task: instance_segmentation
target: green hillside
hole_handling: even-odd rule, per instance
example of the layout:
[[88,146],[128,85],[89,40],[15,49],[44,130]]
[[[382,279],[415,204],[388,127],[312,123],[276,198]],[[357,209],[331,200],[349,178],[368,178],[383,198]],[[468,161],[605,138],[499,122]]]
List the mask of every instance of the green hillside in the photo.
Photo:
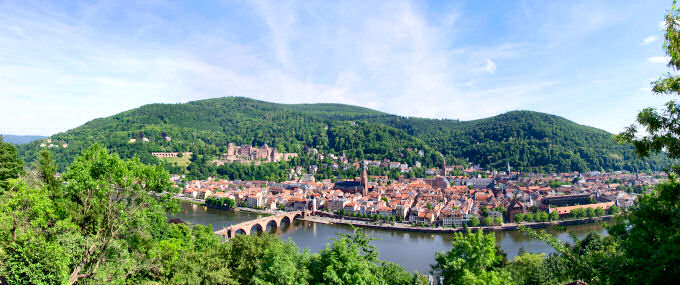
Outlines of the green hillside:
[[617,144],[611,134],[603,130],[577,124],[558,116],[530,111],[513,111],[492,117],[469,121],[423,119],[419,118],[383,117],[372,121],[389,125],[403,130],[412,135],[420,138],[434,148],[449,156],[465,158],[472,162],[488,168],[505,169],[508,164],[517,169],[534,169],[542,171],[627,170],[632,171],[637,170],[661,169],[665,164],[663,159],[658,158],[641,161],[636,159],[631,145],[623,145]]
[[[156,158],[149,154],[154,151],[190,151],[213,158],[226,151],[227,143],[257,145],[268,144],[283,152],[305,153],[306,147],[316,148],[323,153],[345,154],[352,159],[386,159],[409,163],[416,163],[415,150],[424,150],[424,155],[417,160],[425,165],[435,166],[440,163],[440,155],[422,141],[392,127],[368,122],[353,123],[330,119],[331,117],[352,118],[369,117],[383,113],[359,107],[331,104],[321,104],[316,110],[314,105],[287,105],[264,102],[238,97],[228,97],[178,104],[150,104],[109,117],[96,119],[74,129],[49,137],[57,144],[68,143],[68,148],[52,147],[56,159],[61,165],[65,165],[84,149],[95,142],[101,144],[125,157],[137,155],[145,162],[155,162]],[[32,161],[40,147],[42,140],[20,147],[21,157],[27,161]],[[170,136],[170,141],[164,140]],[[144,142],[144,137],[150,141]],[[131,138],[137,142],[131,143]]]
[[[366,108],[341,104],[279,104],[238,97],[226,97],[179,104],[150,104],[109,117],[96,119],[76,128],[50,137],[55,143],[69,143],[67,148],[53,148],[57,161],[64,165],[92,143],[99,143],[125,157],[137,155],[145,162],[156,162],[149,153],[153,151],[191,151],[207,158],[215,158],[226,150],[227,143],[276,146],[280,151],[304,154],[306,148],[315,148],[324,153],[345,154],[351,159],[386,159],[413,164],[419,162],[428,167],[437,167],[441,164],[440,152],[450,161],[467,161],[489,168],[504,169],[508,163],[516,169],[528,169],[544,171],[661,169],[663,160],[659,159],[642,161],[635,160],[632,146],[616,144],[611,134],[595,128],[579,125],[558,116],[528,111],[515,111],[488,118],[471,121],[443,120],[401,117]],[[42,140],[18,147],[22,158],[29,162],[33,160]],[[424,155],[418,155],[417,150],[424,150]]]

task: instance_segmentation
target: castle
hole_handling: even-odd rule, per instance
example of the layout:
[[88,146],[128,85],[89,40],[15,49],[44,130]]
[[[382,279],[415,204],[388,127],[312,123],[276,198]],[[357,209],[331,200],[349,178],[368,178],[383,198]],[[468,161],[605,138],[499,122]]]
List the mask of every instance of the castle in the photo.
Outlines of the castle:
[[255,147],[248,145],[244,145],[238,146],[230,142],[227,147],[227,152],[222,155],[220,160],[228,163],[235,162],[247,162],[254,161],[275,162],[283,160],[287,160],[298,155],[297,153],[279,153],[276,148],[270,147],[266,144],[259,147]]

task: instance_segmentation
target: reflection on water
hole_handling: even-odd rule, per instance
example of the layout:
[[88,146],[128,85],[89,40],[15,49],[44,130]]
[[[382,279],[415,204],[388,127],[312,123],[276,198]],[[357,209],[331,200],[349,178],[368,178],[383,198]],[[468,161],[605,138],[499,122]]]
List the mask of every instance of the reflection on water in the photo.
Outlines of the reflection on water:
[[[410,271],[429,272],[430,266],[434,261],[434,253],[449,250],[452,234],[444,234],[408,232],[374,229],[364,229],[372,237],[380,239],[373,242],[380,253],[380,258],[397,263]],[[300,248],[308,248],[312,252],[316,252],[320,249],[324,248],[337,233],[352,233],[351,227],[345,225],[329,224],[321,224],[299,221],[291,223],[283,223],[275,232],[283,239],[289,239],[296,243]],[[227,226],[262,217],[257,214],[246,212],[229,211],[207,208],[203,206],[189,203],[181,203],[181,210],[175,217],[194,224],[212,225],[214,230],[222,229]],[[495,232],[497,244],[508,254],[508,258],[513,258],[522,246],[527,252],[538,252],[549,253],[553,251],[551,247],[519,231],[507,231],[505,232]],[[581,238],[592,232],[607,234],[601,224],[587,224],[566,227],[568,231]],[[569,234],[553,227],[545,230],[563,241],[571,241]],[[272,231],[269,226],[267,231]]]

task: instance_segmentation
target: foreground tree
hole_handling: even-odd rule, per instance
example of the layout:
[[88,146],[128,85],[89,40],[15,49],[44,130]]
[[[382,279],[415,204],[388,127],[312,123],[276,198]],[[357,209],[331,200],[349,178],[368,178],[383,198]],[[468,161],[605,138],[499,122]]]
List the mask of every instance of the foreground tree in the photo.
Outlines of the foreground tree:
[[[637,206],[624,214],[615,227],[611,228],[611,233],[620,240],[626,258],[622,259],[621,283],[652,283],[661,284],[680,280],[680,230],[680,184],[675,176],[671,175],[668,183],[660,184],[650,193],[644,194],[638,199]],[[661,111],[651,108],[644,109],[637,116],[637,125],[632,125],[624,132],[618,135],[619,141],[632,143],[639,157],[647,157],[654,153],[662,153],[675,160],[671,165],[669,172],[680,174],[680,165],[676,163],[680,155],[680,105],[675,97],[666,103],[666,109]],[[665,35],[664,48],[669,60],[668,65],[670,72],[652,83],[652,91],[658,95],[680,96],[680,77],[677,73],[680,69],[680,11],[675,1],[665,17]],[[643,127],[647,134],[639,137],[638,130],[639,125]],[[612,212],[619,211],[616,207]]]
[[544,265],[545,255],[543,254],[533,254],[524,252],[515,257],[508,265],[508,270],[512,277],[514,283],[519,284],[541,284],[545,283]]
[[404,284],[426,284],[427,280],[418,274],[411,274],[396,264],[389,262],[383,262],[378,259],[378,251],[369,243],[374,239],[369,237],[362,229],[355,228],[353,234],[341,234],[317,254],[311,255],[310,268],[311,277],[310,284]]
[[443,278],[445,284],[510,284],[510,277],[507,272],[494,270],[494,265],[501,261],[502,257],[498,255],[495,245],[495,236],[492,234],[484,234],[480,231],[472,232],[469,229],[466,234],[459,232],[455,233],[451,242],[452,247],[448,252],[436,253],[435,256],[436,263],[432,266],[432,273]]
[[156,267],[154,258],[145,254],[153,237],[146,233],[149,228],[164,226],[166,209],[163,204],[164,199],[158,200],[149,193],[161,193],[170,189],[169,174],[159,166],[148,166],[141,163],[139,159],[123,160],[98,145],[94,145],[77,157],[68,169],[64,177],[66,184],[64,199],[72,220],[77,226],[77,231],[81,238],[79,242],[81,247],[76,256],[78,256],[67,281],[72,284],[82,279],[93,279],[99,282],[108,282],[129,276],[143,270],[148,270]]
[[11,183],[8,183],[8,179],[17,178],[25,172],[23,170],[24,164],[17,156],[17,150],[12,144],[4,142],[3,138],[0,134],[0,189],[9,189]]
[[610,229],[610,233],[620,240],[625,258],[621,260],[625,274],[620,275],[622,283],[646,283],[650,282],[658,284],[671,283],[680,279],[680,234],[680,183],[672,177],[670,182],[658,185],[654,191],[644,195],[638,199],[638,204],[635,209],[623,214],[623,218],[615,226]]
[[67,220],[59,219],[59,207],[50,199],[49,190],[31,187],[26,183],[18,179],[10,180],[14,186],[12,191],[4,195],[0,201],[0,276],[5,276],[10,284],[55,284],[67,282],[71,260],[75,259],[78,246],[78,235],[71,232],[77,227]]

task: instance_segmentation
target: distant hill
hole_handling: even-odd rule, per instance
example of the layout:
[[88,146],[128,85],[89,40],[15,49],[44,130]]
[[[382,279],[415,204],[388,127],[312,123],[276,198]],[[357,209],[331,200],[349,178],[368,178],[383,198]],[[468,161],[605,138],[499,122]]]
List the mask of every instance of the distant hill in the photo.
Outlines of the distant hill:
[[423,119],[419,118],[383,117],[371,121],[392,126],[403,130],[412,135],[421,139],[435,149],[448,156],[464,158],[485,168],[506,169],[508,164],[515,169],[528,170],[532,169],[549,172],[559,171],[610,170],[661,170],[667,163],[662,157],[642,160],[636,159],[632,145],[617,144],[612,134],[600,129],[578,124],[558,116],[532,111],[512,111],[484,119],[468,121]]
[[[178,104],[150,104],[112,116],[93,120],[79,127],[51,137],[53,141],[69,144],[67,148],[53,149],[58,162],[67,164],[80,151],[95,142],[103,145],[125,157],[137,155],[144,161],[154,162],[151,151],[191,151],[214,158],[225,151],[227,143],[259,145],[267,144],[276,147],[281,151],[303,153],[308,148],[314,148],[323,153],[345,154],[351,159],[387,159],[413,164],[419,162],[428,167],[440,167],[442,154],[450,161],[461,163],[467,161],[488,168],[503,170],[508,164],[515,169],[547,171],[624,170],[638,170],[661,169],[665,162],[660,158],[642,161],[635,159],[632,146],[616,144],[611,134],[599,129],[581,125],[557,116],[531,111],[515,111],[484,119],[469,121],[443,120],[402,117],[362,107],[340,104],[279,104],[238,97],[225,97]],[[20,153],[25,160],[31,161],[40,148],[37,142],[19,147]],[[417,151],[423,150],[422,157]]]
[[16,145],[29,143],[38,140],[46,138],[45,136],[29,135],[16,135],[2,134],[3,138],[4,141]]

